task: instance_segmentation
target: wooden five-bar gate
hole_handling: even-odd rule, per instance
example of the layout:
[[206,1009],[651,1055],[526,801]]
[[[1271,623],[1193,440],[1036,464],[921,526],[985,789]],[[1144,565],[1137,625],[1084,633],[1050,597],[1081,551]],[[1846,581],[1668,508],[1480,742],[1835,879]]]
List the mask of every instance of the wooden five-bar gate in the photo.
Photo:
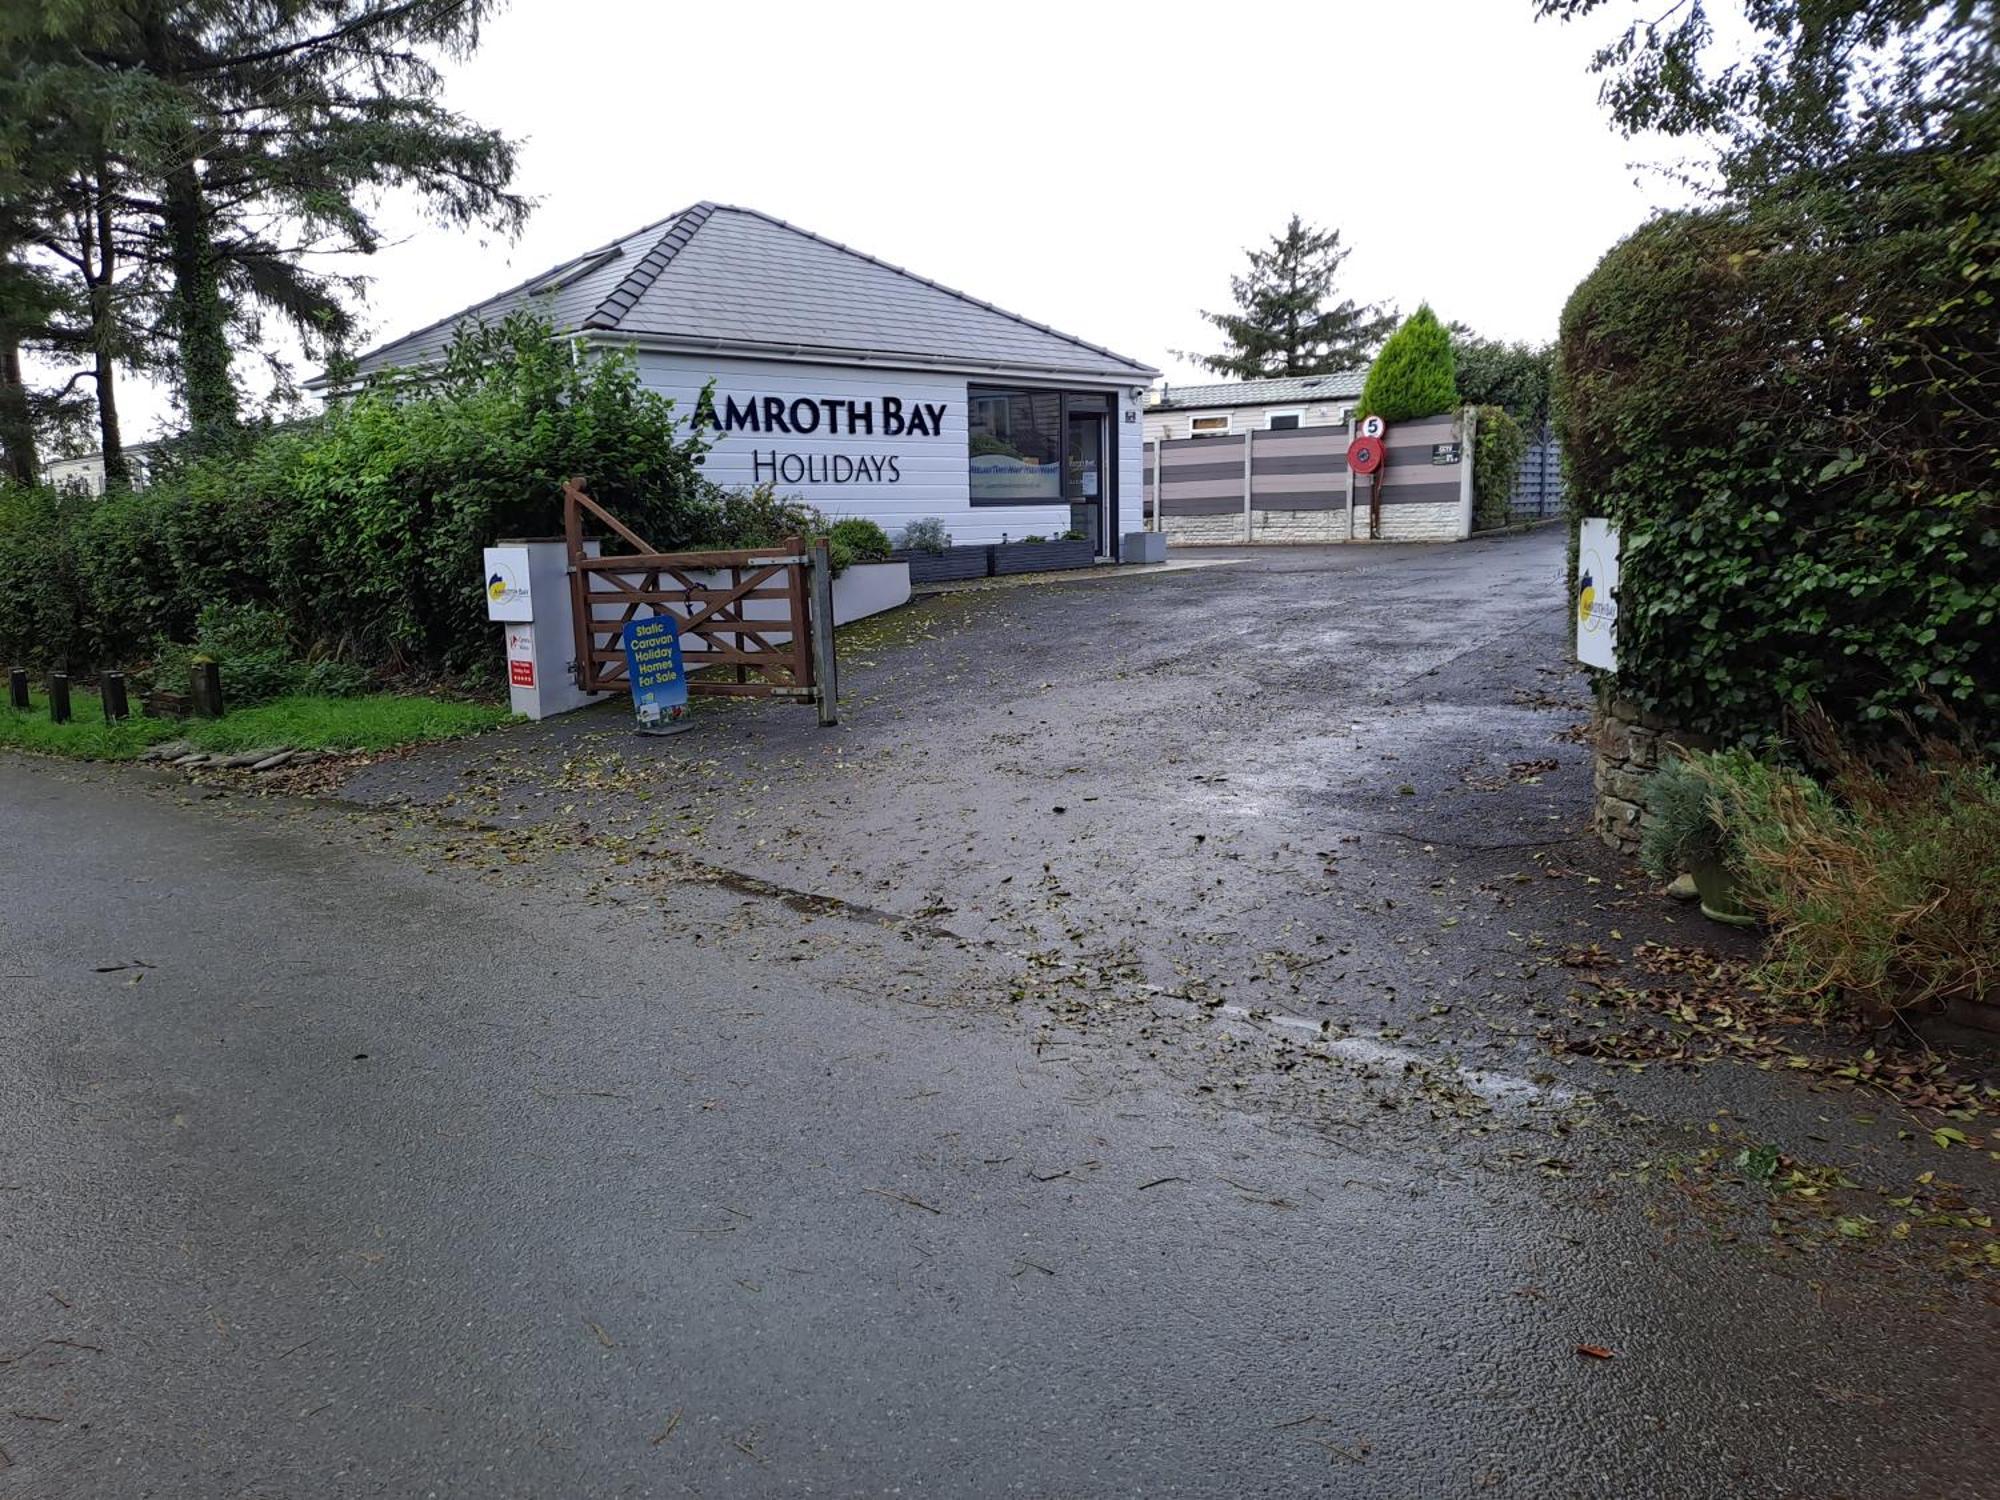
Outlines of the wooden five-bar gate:
[[[576,640],[578,685],[588,692],[617,692],[628,688],[622,632],[643,608],[676,619],[691,695],[786,698],[816,705],[822,725],[837,722],[830,562],[826,540],[789,538],[776,547],[660,554],[585,492],[580,478],[564,485],[565,530]],[[588,512],[632,551],[603,556],[583,533]]]

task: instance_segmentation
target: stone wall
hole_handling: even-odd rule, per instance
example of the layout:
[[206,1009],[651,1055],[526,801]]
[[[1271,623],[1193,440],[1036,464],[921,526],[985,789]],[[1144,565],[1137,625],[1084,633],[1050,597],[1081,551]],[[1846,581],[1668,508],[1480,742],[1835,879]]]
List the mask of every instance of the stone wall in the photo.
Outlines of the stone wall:
[[[1462,505],[1454,501],[1443,503],[1408,503],[1386,504],[1382,507],[1381,539],[1387,541],[1432,541],[1464,539],[1467,534],[1465,514]],[[1354,513],[1356,537],[1366,537],[1368,525],[1367,503],[1365,495],[1357,494]]]
[[1600,698],[1593,713],[1594,779],[1593,826],[1602,843],[1633,856],[1652,817],[1645,800],[1645,781],[1660,765],[1686,749],[1711,749],[1708,740],[1674,731],[1662,720],[1618,698]]
[[[1271,543],[1329,543],[1349,540],[1346,508],[1288,509],[1258,507],[1252,511],[1253,541]],[[1403,503],[1383,506],[1382,529],[1384,541],[1434,541],[1463,539],[1464,513],[1456,502],[1444,503]],[[1233,510],[1222,514],[1166,515],[1164,530],[1171,544],[1189,545],[1245,543],[1243,513]],[[1354,537],[1365,540],[1368,522],[1365,498],[1358,503],[1353,513]]]
[[1253,509],[1252,516],[1254,540],[1261,542],[1324,543],[1346,540],[1347,515],[1344,507],[1307,509]]
[[1243,516],[1239,511],[1234,513],[1183,515],[1168,514],[1164,519],[1164,531],[1170,543],[1183,545],[1224,544],[1241,544],[1245,541]]

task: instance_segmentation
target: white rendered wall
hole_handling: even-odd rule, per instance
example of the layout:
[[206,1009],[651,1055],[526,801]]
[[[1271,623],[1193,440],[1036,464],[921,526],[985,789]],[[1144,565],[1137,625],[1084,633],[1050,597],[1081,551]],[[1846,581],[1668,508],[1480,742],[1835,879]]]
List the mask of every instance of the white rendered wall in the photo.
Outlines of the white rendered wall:
[[[983,544],[1033,534],[1056,536],[1069,527],[1068,503],[973,507],[968,496],[967,377],[806,363],[755,361],[643,351],[637,357],[643,385],[674,400],[680,413],[691,417],[703,386],[712,380],[718,410],[732,396],[740,406],[776,397],[788,405],[797,400],[853,402],[873,412],[872,431],[828,431],[825,418],[812,433],[731,431],[717,434],[704,468],[712,480],[733,488],[773,481],[773,457],[784,467],[773,485],[779,494],[798,497],[832,517],[863,516],[883,526],[893,540],[910,520],[933,516],[943,521],[955,544]],[[1123,424],[1126,396],[1120,395],[1121,530],[1139,530],[1140,423]],[[905,414],[918,407],[939,417],[937,433],[886,433],[886,413],[892,399]],[[973,383],[1003,385],[1006,381],[981,379]]]

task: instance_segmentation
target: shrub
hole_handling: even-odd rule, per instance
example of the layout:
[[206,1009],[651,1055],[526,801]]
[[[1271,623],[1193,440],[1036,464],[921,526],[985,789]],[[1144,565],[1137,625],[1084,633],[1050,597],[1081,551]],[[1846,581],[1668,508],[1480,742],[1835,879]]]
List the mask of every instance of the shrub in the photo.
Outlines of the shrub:
[[1725,863],[1734,848],[1724,833],[1719,800],[1709,778],[1692,758],[1673,761],[1647,779],[1643,802],[1652,816],[1643,833],[1640,851],[1641,865],[1657,880],[1668,881],[1700,864]]
[[1768,990],[1783,996],[1855,1007],[1864,1018],[1878,1022],[1897,1010],[1944,1001],[2000,1002],[2000,773],[1962,748],[1933,738],[1923,744],[1921,757],[1905,754],[1873,764],[1845,748],[1832,749],[1827,791],[1794,774],[1750,760],[1716,768],[1723,817],[1737,845],[1742,898],[1773,926],[1771,951],[1758,977]]
[[1357,418],[1376,414],[1389,422],[1413,420],[1455,410],[1458,405],[1453,348],[1450,335],[1425,303],[1389,337],[1369,369],[1355,414]]
[[1489,405],[1478,408],[1474,432],[1473,457],[1476,528],[1484,529],[1505,525],[1511,517],[1511,503],[1521,465],[1528,449],[1528,433],[1504,407]]
[[60,668],[89,660],[84,627],[84,612],[72,536],[75,513],[81,503],[50,488],[0,487],[0,655],[7,665]]
[[707,439],[681,424],[671,402],[639,385],[632,359],[622,352],[577,360],[542,320],[519,316],[460,337],[436,379],[383,383],[333,407],[318,428],[269,438],[235,469],[236,505],[270,511],[271,598],[290,602],[297,633],[370,661],[453,669],[496,652],[477,583],[481,548],[499,536],[547,534],[560,529],[562,482],[572,474],[586,475],[592,495],[662,551],[689,546],[710,522],[710,489],[698,474]]
[[941,554],[951,545],[951,537],[942,520],[933,516],[910,521],[903,529],[900,545],[905,551]]
[[301,660],[288,640],[285,616],[271,608],[249,604],[212,605],[201,613],[193,643],[162,643],[145,675],[151,685],[184,692],[195,660],[212,660],[220,667],[226,703],[245,707],[289,696],[340,697],[358,695],[371,685],[368,671],[352,664],[327,659]]
[[830,543],[845,546],[855,562],[877,562],[886,560],[892,550],[888,536],[876,522],[862,517],[848,517],[835,522],[828,532]]
[[734,549],[777,546],[789,538],[809,538],[829,532],[826,517],[817,509],[797,499],[781,497],[769,485],[761,485],[747,491],[712,490],[708,496],[703,529],[693,546],[714,549]]
[[[478,585],[481,548],[502,536],[559,532],[563,480],[583,473],[594,496],[661,550],[739,543],[731,524],[775,521],[774,501],[725,497],[699,474],[707,439],[681,421],[671,402],[639,385],[630,356],[615,353],[579,361],[541,320],[519,317],[460,338],[438,374],[388,376],[306,424],[266,435],[237,454],[163,465],[152,489],[91,502],[17,490],[0,507],[0,654],[29,665],[107,666],[139,660],[159,640],[194,643],[203,610],[219,602],[280,610],[286,636],[314,659],[329,656],[392,669],[491,670],[499,652]],[[783,519],[811,518],[792,531],[818,530],[817,512],[794,505]]]
[[1563,311],[1558,397],[1572,514],[1604,514],[1622,529],[1618,692],[1687,731],[1752,744],[1775,737],[1789,712],[1817,702],[1839,723],[1888,739],[1947,710],[1988,745],[2000,743],[2000,481],[1992,434],[2000,425],[2000,323],[1991,310],[2000,253],[2000,153],[1982,149],[1915,151],[1857,161],[1834,182],[1801,175],[1750,204],[1662,215],[1611,250]]
[[1529,432],[1539,431],[1549,420],[1551,387],[1556,346],[1490,340],[1459,330],[1453,338],[1455,383],[1460,403],[1502,407]]

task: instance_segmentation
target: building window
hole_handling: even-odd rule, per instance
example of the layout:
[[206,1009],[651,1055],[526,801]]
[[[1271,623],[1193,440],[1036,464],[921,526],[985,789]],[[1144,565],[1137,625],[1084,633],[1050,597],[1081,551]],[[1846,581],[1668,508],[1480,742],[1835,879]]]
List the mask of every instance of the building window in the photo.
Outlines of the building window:
[[972,505],[1060,503],[1064,498],[1063,465],[1065,450],[1061,394],[1053,391],[1000,390],[970,386],[968,393],[969,497]]
[[1231,416],[1226,413],[1221,415],[1203,416],[1195,416],[1190,419],[1190,437],[1203,437],[1227,435],[1231,434]]
[[1303,409],[1293,409],[1281,411],[1272,411],[1267,414],[1266,425],[1267,430],[1295,430],[1303,427]]

